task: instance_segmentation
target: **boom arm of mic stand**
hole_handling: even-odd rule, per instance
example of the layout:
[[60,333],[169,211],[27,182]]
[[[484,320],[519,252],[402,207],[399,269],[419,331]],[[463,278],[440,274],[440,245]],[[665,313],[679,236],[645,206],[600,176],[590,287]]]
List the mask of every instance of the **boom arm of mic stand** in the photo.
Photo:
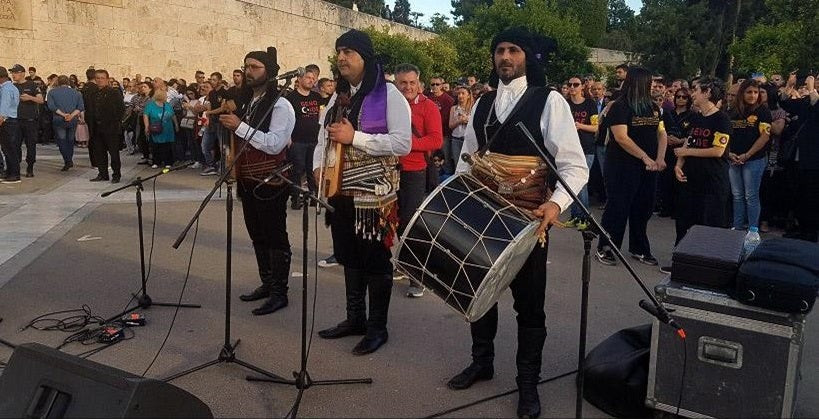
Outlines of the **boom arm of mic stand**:
[[126,189],[132,186],[141,187],[142,183],[170,172],[184,168],[191,164],[190,162],[186,162],[171,168],[162,170],[146,178],[138,177],[131,181],[117,188],[110,191],[103,192],[100,196],[104,198],[122,190]]
[[[226,167],[224,172],[217,180],[213,188],[203,200],[199,207],[187,225],[180,234],[172,246],[174,249],[178,249],[181,244],[184,240],[187,234],[197,220],[216,192],[229,176],[238,159],[245,151],[249,143],[248,138],[252,138],[258,131],[259,127],[255,127],[252,131],[248,132],[244,137],[242,146],[233,158],[231,164]],[[282,93],[289,87],[290,81],[289,79],[276,91],[276,95],[271,104],[265,112],[261,120],[265,120],[272,112]]]
[[668,324],[678,330],[682,330],[680,326],[675,322],[668,312],[659,302],[625,258],[621,251],[613,244],[610,235],[602,227],[588,209],[579,199],[575,193],[568,185],[558,171],[554,163],[542,150],[542,145],[538,145],[536,141],[526,126],[522,122],[518,122],[516,126],[535,147],[542,159],[546,161],[550,169],[554,174],[560,184],[570,196],[575,204],[580,208],[582,213],[590,222],[594,230],[609,246],[651,302],[653,310],[649,310],[642,304],[639,306],[651,314],[661,322]]
[[279,171],[273,171],[272,176],[278,178],[289,185],[292,188],[298,191],[303,195],[325,208],[331,213],[335,211],[335,208],[326,201],[315,195],[302,187],[297,185],[285,176]]

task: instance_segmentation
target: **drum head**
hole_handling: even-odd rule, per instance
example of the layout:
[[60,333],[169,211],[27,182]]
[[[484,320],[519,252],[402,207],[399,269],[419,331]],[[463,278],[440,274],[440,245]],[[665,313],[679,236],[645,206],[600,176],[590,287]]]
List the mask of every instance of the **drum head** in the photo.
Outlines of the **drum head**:
[[431,193],[416,211],[403,234],[396,252],[396,267],[431,290],[468,321],[475,321],[481,317],[495,304],[527,259],[538,239],[534,234],[539,223],[468,174],[459,174],[450,177]]

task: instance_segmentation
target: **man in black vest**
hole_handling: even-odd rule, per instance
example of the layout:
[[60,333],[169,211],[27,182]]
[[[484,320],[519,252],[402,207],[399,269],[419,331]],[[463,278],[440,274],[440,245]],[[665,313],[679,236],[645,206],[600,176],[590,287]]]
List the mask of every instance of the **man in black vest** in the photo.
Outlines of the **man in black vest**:
[[[515,156],[539,156],[536,147],[514,126],[519,122],[523,122],[535,138],[538,148],[546,152],[555,162],[559,173],[574,191],[578,192],[587,182],[588,170],[569,105],[561,95],[545,88],[543,61],[550,51],[550,42],[533,34],[522,28],[509,28],[494,37],[492,44],[493,70],[489,84],[496,85],[498,90],[484,94],[476,104],[466,130],[462,153],[471,153],[488,146],[489,151]],[[519,398],[517,413],[519,417],[537,417],[541,413],[537,387],[540,377],[542,351],[546,335],[544,306],[546,281],[547,247],[537,245],[511,284],[518,324],[517,375]],[[494,340],[497,331],[498,311],[496,304],[486,315],[471,325],[473,363],[449,381],[448,386],[454,390],[467,389],[478,380],[487,380],[493,378]],[[557,222],[559,214],[571,206],[571,196],[559,185],[549,199],[532,213],[542,219],[538,234]],[[465,172],[470,168],[465,162],[459,161],[457,172]]]
[[[288,305],[287,293],[290,272],[291,250],[286,226],[286,206],[288,195],[278,187],[264,185],[258,188],[259,183],[240,177],[237,181],[238,194],[241,199],[245,224],[253,244],[262,285],[250,293],[240,296],[241,301],[251,301],[267,299],[263,305],[251,312],[255,315],[264,315],[272,313]],[[265,51],[253,51],[247,54],[244,61],[245,81],[236,98],[236,114],[231,113],[219,115],[219,123],[236,136],[250,141],[243,153],[247,156],[253,153],[260,156],[269,155],[282,161],[295,124],[295,110],[285,98],[279,97],[269,115],[267,111],[273,103],[277,88],[275,78],[279,70],[275,48],[270,47]],[[243,170],[239,162],[236,168],[238,172]],[[241,148],[237,144],[236,153]]]

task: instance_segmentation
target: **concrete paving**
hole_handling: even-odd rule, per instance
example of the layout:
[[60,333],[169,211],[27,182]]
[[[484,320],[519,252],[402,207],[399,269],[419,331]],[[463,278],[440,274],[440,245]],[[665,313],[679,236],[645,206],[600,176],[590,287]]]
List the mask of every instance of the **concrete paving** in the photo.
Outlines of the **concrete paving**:
[[[98,194],[112,185],[87,182],[94,173],[85,163],[67,173],[59,172],[60,161],[41,158],[35,179],[25,179],[21,185],[0,188],[0,297],[0,336],[15,343],[38,342],[56,347],[67,334],[19,329],[40,314],[89,305],[95,314],[108,316],[122,310],[139,284],[139,264],[134,193],[129,190],[102,200]],[[357,338],[329,341],[315,337],[311,342],[309,370],[314,380],[371,377],[375,384],[313,387],[305,392],[299,415],[313,417],[407,417],[426,416],[515,388],[516,327],[509,292],[501,298],[495,379],[456,393],[446,388],[446,381],[469,362],[469,326],[433,294],[419,299],[405,299],[406,282],[395,282],[390,313],[390,340],[379,352],[359,358],[349,354]],[[145,372],[176,317],[170,337],[146,377],[161,378],[216,358],[224,338],[225,278],[225,204],[219,198],[205,209],[199,225],[176,251],[171,246],[216,178],[199,176],[196,170],[182,170],[157,179],[155,205],[150,184],[144,193],[147,247],[151,249],[151,231],[155,225],[148,293],[155,301],[174,302],[180,300],[202,304],[202,309],[175,309],[155,306],[143,311],[149,325],[134,329],[135,337],[96,354],[89,359],[137,374]],[[260,317],[249,314],[258,304],[240,302],[237,295],[258,285],[254,254],[237,204],[233,226],[232,340],[241,339],[236,356],[287,378],[298,368],[302,278],[290,280],[290,306],[276,314]],[[546,306],[549,334],[544,348],[543,378],[575,370],[580,303],[581,236],[574,231],[556,229],[551,237]],[[244,381],[249,371],[234,364],[221,364],[172,381],[206,402],[218,417],[283,417],[290,409],[297,392],[293,387]],[[588,345],[590,349],[617,330],[649,322],[649,317],[636,306],[643,295],[622,267],[604,267],[593,261]],[[312,313],[315,284],[317,288],[314,323],[317,330],[334,324],[344,316],[342,268],[315,269],[315,261],[331,254],[329,234],[320,218],[311,220],[308,312]],[[797,412],[798,417],[819,417],[818,335],[811,326],[817,315],[809,317]],[[540,385],[544,417],[574,416],[574,375]],[[514,417],[517,396],[512,394],[448,414],[452,417]],[[668,262],[674,233],[671,220],[652,218],[649,228],[656,257]],[[288,211],[288,223],[294,256],[291,271],[302,271],[301,212]],[[154,172],[126,157],[123,181]],[[663,279],[656,267],[634,266],[650,287]],[[63,349],[75,355],[92,348],[73,343]],[[589,417],[607,416],[587,403],[584,412]],[[6,360],[12,351],[0,346],[0,359]],[[42,156],[55,155],[54,147],[42,147]],[[194,238],[196,247],[186,276]]]

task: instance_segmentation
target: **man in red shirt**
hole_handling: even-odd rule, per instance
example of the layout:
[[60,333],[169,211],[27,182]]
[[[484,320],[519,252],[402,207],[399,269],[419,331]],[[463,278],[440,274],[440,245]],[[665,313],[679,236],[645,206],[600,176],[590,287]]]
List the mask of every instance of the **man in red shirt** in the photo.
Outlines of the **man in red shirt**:
[[[414,64],[401,64],[395,68],[395,84],[408,101],[411,109],[412,144],[410,153],[400,158],[401,169],[400,178],[400,188],[398,192],[399,224],[397,232],[401,235],[418,207],[423,201],[426,191],[426,174],[427,166],[425,155],[441,148],[443,140],[441,116],[438,108],[432,99],[421,94],[421,86],[419,81],[420,71]],[[411,283],[406,296],[411,297],[421,297],[424,289],[417,284]],[[438,90],[442,96],[449,96],[442,93],[439,85]]]
[[440,112],[444,142],[442,146],[444,151],[447,173],[453,173],[454,167],[457,163],[458,156],[454,156],[451,149],[449,139],[451,134],[451,130],[448,123],[451,109],[454,105],[454,100],[450,95],[446,93],[443,87],[444,83],[444,79],[438,76],[430,78],[430,96],[428,97],[437,107]]

